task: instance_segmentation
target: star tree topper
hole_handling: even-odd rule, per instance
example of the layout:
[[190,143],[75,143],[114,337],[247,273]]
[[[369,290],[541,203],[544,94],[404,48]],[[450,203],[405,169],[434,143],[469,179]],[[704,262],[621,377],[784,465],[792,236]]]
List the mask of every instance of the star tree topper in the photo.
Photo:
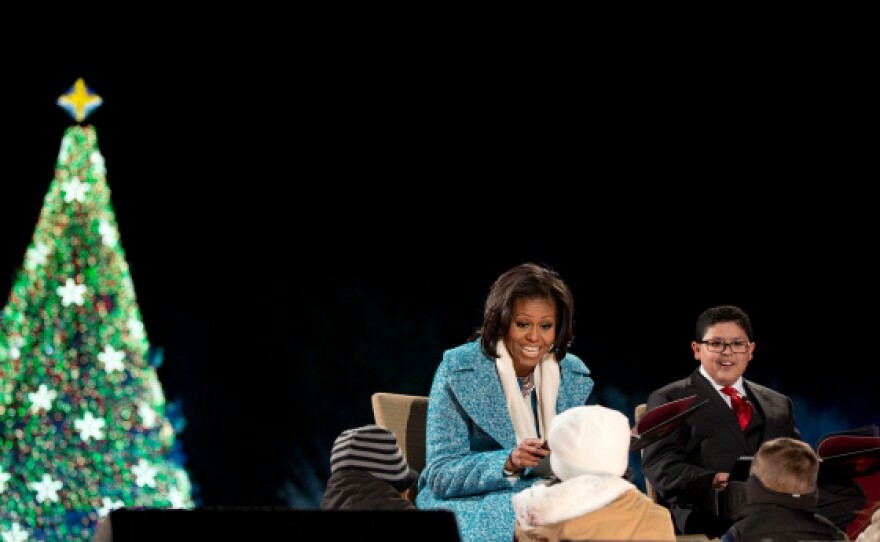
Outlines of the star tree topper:
[[78,78],[74,84],[69,88],[67,93],[60,96],[57,101],[57,104],[66,110],[77,122],[81,122],[98,107],[102,104],[102,98],[93,92],[85,83],[83,78]]

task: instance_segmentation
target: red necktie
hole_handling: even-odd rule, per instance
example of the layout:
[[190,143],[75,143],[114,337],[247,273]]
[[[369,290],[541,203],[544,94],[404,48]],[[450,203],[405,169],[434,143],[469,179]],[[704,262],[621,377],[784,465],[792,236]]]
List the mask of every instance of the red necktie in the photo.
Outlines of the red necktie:
[[725,386],[720,390],[731,398],[731,405],[737,416],[741,429],[745,429],[749,422],[752,412],[752,408],[750,404],[738,394],[737,390],[730,386]]

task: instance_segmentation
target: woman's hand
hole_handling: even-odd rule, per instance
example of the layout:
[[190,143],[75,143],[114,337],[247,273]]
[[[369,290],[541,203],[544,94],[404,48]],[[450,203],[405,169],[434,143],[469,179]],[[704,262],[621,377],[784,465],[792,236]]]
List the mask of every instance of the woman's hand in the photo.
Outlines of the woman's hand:
[[526,438],[518,444],[516,448],[511,453],[505,465],[504,469],[511,472],[519,472],[527,468],[533,468],[545,457],[549,455],[550,451],[545,441],[541,439],[531,438]]

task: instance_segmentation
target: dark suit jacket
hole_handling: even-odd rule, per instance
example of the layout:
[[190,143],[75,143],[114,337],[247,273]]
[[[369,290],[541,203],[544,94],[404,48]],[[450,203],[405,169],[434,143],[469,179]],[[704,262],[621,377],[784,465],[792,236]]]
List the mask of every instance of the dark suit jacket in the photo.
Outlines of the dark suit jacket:
[[[729,518],[718,518],[715,513],[719,495],[712,487],[712,481],[716,472],[730,472],[739,456],[753,456],[761,442],[781,436],[801,438],[795,424],[794,406],[790,398],[769,388],[744,379],[747,396],[754,408],[754,414],[745,432],[740,429],[735,414],[709,381],[697,369],[686,378],[671,383],[650,393],[647,402],[647,410],[667,402],[695,394],[698,402],[708,398],[708,403],[698,409],[684,421],[682,425],[663,439],[645,448],[641,464],[643,474],[671,508],[678,532],[698,532],[705,533],[725,529],[729,524]],[[687,527],[693,521],[697,526]]]

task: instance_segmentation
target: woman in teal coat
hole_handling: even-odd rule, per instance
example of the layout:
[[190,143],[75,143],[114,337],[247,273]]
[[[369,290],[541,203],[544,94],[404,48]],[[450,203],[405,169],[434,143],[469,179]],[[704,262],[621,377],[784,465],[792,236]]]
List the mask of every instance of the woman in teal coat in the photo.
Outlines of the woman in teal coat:
[[515,522],[511,496],[550,474],[545,458],[549,454],[543,436],[556,414],[572,407],[585,404],[594,384],[588,369],[580,358],[568,352],[573,336],[573,297],[567,285],[556,272],[544,266],[527,263],[511,268],[497,278],[486,299],[482,325],[469,342],[445,352],[434,378],[430,391],[426,432],[426,465],[419,478],[417,504],[420,509],[447,508],[455,513],[463,542],[512,542]]

